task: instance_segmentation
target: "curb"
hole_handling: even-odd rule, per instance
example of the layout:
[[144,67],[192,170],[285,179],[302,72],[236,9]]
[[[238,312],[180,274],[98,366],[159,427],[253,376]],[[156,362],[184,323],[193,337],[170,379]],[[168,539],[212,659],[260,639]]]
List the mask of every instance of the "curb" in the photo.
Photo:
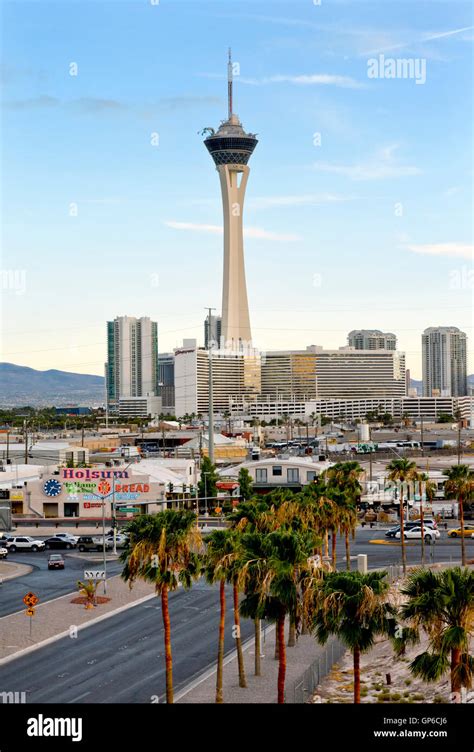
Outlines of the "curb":
[[6,564],[13,567],[20,566],[25,570],[18,573],[4,576],[0,575],[0,585],[9,580],[29,574],[33,571],[33,567],[29,565],[23,564],[19,565],[17,564],[13,564],[10,562],[3,562]]
[[[26,655],[66,637],[70,636],[70,631],[68,630],[58,633],[35,644],[22,649],[0,659],[0,667],[10,662]],[[105,620],[156,597],[156,593],[152,593],[137,600],[130,604],[125,604],[114,610],[101,615],[87,622],[76,627],[78,632],[92,625]]]

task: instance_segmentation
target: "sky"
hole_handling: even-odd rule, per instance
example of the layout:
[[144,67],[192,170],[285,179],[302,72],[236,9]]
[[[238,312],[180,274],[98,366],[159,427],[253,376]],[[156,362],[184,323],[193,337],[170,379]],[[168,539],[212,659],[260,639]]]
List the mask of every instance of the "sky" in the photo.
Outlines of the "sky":
[[[2,248],[1,269],[2,315],[0,360],[38,368],[102,374],[106,353],[106,321],[119,315],[148,316],[158,322],[160,352],[170,351],[188,337],[203,342],[204,307],[222,307],[222,214],[218,176],[199,132],[206,126],[217,128],[226,115],[227,46],[232,46],[234,65],[234,108],[246,130],[258,134],[259,142],[251,159],[244,215],[246,270],[253,341],[261,350],[300,349],[313,344],[335,349],[347,344],[347,332],[358,327],[395,332],[413,378],[421,378],[421,332],[428,326],[458,326],[473,339],[472,202],[472,64],[474,25],[471,2],[400,0],[264,0],[169,0],[28,2],[7,0],[2,6]],[[396,60],[408,60],[407,68],[396,69]],[[472,351],[467,370],[474,371]]]

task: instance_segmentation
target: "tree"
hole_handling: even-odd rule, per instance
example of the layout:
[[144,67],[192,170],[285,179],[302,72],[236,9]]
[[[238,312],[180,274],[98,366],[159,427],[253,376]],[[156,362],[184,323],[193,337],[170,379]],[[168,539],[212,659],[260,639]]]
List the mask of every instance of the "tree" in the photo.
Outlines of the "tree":
[[389,474],[389,479],[400,483],[400,536],[402,559],[403,573],[406,574],[406,552],[404,528],[404,501],[403,484],[411,480],[417,479],[417,468],[415,463],[404,458],[405,459],[393,460],[387,467]]
[[417,479],[421,485],[420,492],[420,514],[421,536],[421,560],[422,566],[424,566],[425,560],[425,549],[424,526],[424,511],[423,502],[424,504],[423,494],[427,500],[433,499],[437,488],[436,484],[432,481],[430,479],[428,474],[421,472],[417,474]]
[[310,532],[297,532],[281,527],[267,534],[255,532],[243,534],[241,540],[242,544],[239,571],[239,582],[245,594],[241,606],[242,612],[251,615],[254,619],[256,614],[276,623],[279,662],[277,700],[280,705],[285,702],[286,654],[284,626],[287,614],[296,621],[300,614],[300,580],[308,571],[308,561],[314,544],[314,535]]
[[442,424],[447,423],[454,423],[456,419],[453,415],[445,413],[440,413],[438,417],[438,418],[437,422]]
[[217,497],[217,488],[216,484],[219,479],[217,474],[215,465],[212,464],[208,456],[204,456],[201,463],[200,474],[200,479],[198,483],[198,494],[199,498],[213,498]]
[[357,521],[357,504],[360,498],[362,491],[362,487],[359,480],[364,471],[358,462],[352,461],[348,462],[336,463],[324,473],[328,481],[328,488],[337,492],[334,498],[339,508],[339,527],[344,534],[345,538],[346,560],[346,569],[351,570],[350,557],[350,545],[349,536],[355,534],[355,529]]
[[360,655],[373,647],[376,636],[380,634],[390,634],[393,629],[395,610],[387,601],[388,585],[385,571],[376,571],[366,574],[355,572],[327,572],[322,574],[322,582],[315,584],[312,607],[313,612],[312,629],[318,642],[324,645],[332,634],[337,636],[353,653],[354,679],[354,703],[360,704]]
[[458,500],[459,516],[461,532],[461,560],[462,566],[466,566],[466,560],[464,534],[464,503],[473,499],[474,493],[474,473],[468,465],[460,464],[443,471],[443,473],[447,478],[444,485],[445,497],[453,496]]
[[161,601],[164,636],[166,671],[166,703],[173,703],[173,689],[171,635],[171,630],[168,601],[168,593],[177,589],[180,582],[185,588],[191,587],[192,581],[201,575],[200,552],[202,543],[193,511],[187,510],[180,511],[166,510],[154,515],[141,515],[133,520],[128,526],[130,538],[128,547],[122,552],[121,561],[125,564],[121,576],[132,587],[136,579],[141,579],[154,584],[156,593],[161,596]]
[[419,632],[422,628],[428,636],[428,649],[414,658],[409,667],[412,673],[428,682],[436,681],[449,670],[450,674],[452,700],[458,704],[461,700],[460,692],[462,687],[469,689],[472,685],[472,676],[474,665],[474,658],[469,652],[470,641],[474,634],[474,572],[466,568],[454,567],[437,572],[430,570],[417,570],[409,576],[407,583],[400,591],[408,600],[401,608],[401,616],[408,621],[414,631]]
[[239,472],[238,477],[238,481],[240,489],[240,497],[241,501],[246,501],[251,498],[252,494],[252,490],[253,482],[250,474],[247,469],[242,467]]
[[212,584],[219,582],[219,592],[220,610],[216,686],[216,703],[223,703],[223,671],[224,649],[225,619],[226,606],[225,585],[228,574],[229,561],[234,557],[234,535],[232,530],[215,530],[206,537],[206,549],[204,557],[204,573],[208,582]]

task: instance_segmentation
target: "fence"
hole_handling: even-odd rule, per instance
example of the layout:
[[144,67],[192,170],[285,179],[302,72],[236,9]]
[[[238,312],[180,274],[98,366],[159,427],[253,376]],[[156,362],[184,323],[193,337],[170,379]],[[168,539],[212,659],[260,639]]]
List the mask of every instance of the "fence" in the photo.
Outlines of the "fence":
[[314,661],[299,680],[294,683],[293,687],[289,687],[286,693],[286,703],[295,704],[303,704],[309,701],[316,688],[324,677],[329,673],[332,667],[345,652],[347,648],[336,638],[332,638],[321,650],[319,657]]

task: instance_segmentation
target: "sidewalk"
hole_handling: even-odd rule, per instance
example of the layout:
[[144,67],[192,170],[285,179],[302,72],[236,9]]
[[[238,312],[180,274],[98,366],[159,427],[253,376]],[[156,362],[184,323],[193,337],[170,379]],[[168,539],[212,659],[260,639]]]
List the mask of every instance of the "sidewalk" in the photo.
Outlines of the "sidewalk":
[[[262,640],[261,677],[254,676],[254,643],[253,638],[244,644],[244,661],[247,684],[247,688],[240,688],[238,682],[238,666],[235,652],[225,659],[223,675],[223,694],[225,703],[234,704],[276,704],[277,698],[278,661],[274,659],[275,641],[275,626],[266,628],[266,640]],[[294,703],[294,687],[300,680],[310,665],[319,658],[323,658],[327,649],[317,644],[315,638],[309,635],[301,635],[295,647],[286,647],[287,662],[285,688],[285,703]],[[176,693],[175,702],[192,704],[215,703],[216,668],[214,667]],[[217,629],[216,631],[216,656],[217,654]]]
[[32,571],[33,568],[31,566],[18,563],[15,563],[2,560],[0,563],[0,584],[8,580],[25,575]]
[[[88,610],[82,605],[71,603],[71,599],[78,596],[78,590],[35,607],[35,617],[28,617],[24,611],[0,618],[0,665],[22,653],[29,652],[44,641],[51,642],[62,637],[70,635],[74,627],[80,628],[109,616],[147,599],[155,597],[153,585],[138,580],[132,590],[118,575],[107,580],[107,591],[106,596],[112,598],[109,602]],[[99,585],[97,595],[103,595],[103,585]],[[30,620],[32,620],[31,627],[30,637]]]

